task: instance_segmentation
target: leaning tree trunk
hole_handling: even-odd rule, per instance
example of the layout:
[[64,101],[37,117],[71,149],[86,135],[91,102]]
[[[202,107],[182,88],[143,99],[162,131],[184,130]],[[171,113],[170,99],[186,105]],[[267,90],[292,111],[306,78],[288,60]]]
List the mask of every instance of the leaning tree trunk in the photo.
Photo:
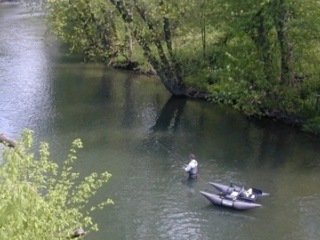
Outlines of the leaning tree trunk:
[[[154,69],[165,87],[170,93],[176,96],[185,96],[197,98],[206,98],[208,97],[207,93],[203,93],[191,88],[186,87],[182,80],[180,64],[176,60],[173,53],[172,45],[170,21],[167,17],[163,17],[163,33],[165,44],[162,43],[161,38],[157,37],[156,28],[153,23],[147,16],[147,11],[138,4],[136,0],[133,0],[134,8],[137,12],[140,19],[151,34],[151,40],[147,40],[143,35],[142,27],[136,24],[134,24],[132,11],[126,6],[123,0],[110,0],[120,14],[124,22],[132,27],[132,34],[143,50],[144,54],[148,61]],[[157,51],[157,57],[152,50],[151,50],[154,46]],[[160,5],[164,3],[161,0]]]

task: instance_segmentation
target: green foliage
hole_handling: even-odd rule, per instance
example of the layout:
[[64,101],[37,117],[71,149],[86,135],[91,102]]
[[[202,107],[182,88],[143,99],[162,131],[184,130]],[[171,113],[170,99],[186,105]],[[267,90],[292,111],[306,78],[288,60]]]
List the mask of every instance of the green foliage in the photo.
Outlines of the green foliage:
[[[179,1],[169,0],[99,0],[59,1],[49,0],[50,18],[53,28],[62,39],[70,44],[73,50],[83,51],[88,58],[111,59],[123,63],[129,59],[139,63],[147,72],[150,65],[154,68],[167,89],[174,89],[178,86],[194,87],[210,93],[215,101],[230,104],[249,115],[262,114],[266,112],[280,112],[304,119],[317,117],[317,111],[313,106],[313,96],[320,92],[320,45],[318,39],[320,32],[320,19],[319,2],[315,0],[300,1],[288,0],[240,0],[183,0]],[[108,39],[108,44],[103,44],[103,39]]]
[[308,132],[317,133],[315,134],[320,134],[320,116],[319,116],[312,118],[305,122],[303,126],[303,130],[307,131]]
[[239,81],[235,82],[231,79],[228,81],[224,81],[220,83],[212,85],[209,89],[212,94],[211,100],[215,102],[221,103],[234,106],[237,109],[241,111],[250,116],[253,115],[262,115],[262,104],[264,96],[264,92],[257,91],[248,85],[248,83],[244,81]]
[[272,98],[270,99],[268,104],[270,104],[269,108],[272,109],[280,110],[281,112],[286,113],[292,115],[299,115],[302,109],[303,103],[303,102],[299,96],[299,89],[293,88],[282,87],[278,87],[273,89],[271,95],[272,93]]
[[93,173],[79,182],[79,173],[73,172],[72,165],[77,158],[76,154],[78,149],[82,148],[82,142],[78,139],[74,140],[68,156],[61,169],[57,164],[49,159],[49,147],[47,143],[41,143],[39,150],[39,159],[35,158],[34,154],[30,153],[32,146],[32,135],[31,131],[25,131],[20,142],[16,148],[6,148],[3,154],[5,162],[0,166],[0,239],[9,239],[13,240],[28,239],[65,239],[72,234],[75,229],[81,227],[89,231],[97,231],[97,226],[90,217],[90,213],[97,208],[101,209],[108,204],[113,204],[112,200],[108,199],[90,209],[88,205],[88,201],[96,192],[100,188],[108,181],[111,176],[109,172],[97,173]]
[[85,56],[86,60],[97,60],[109,62],[113,58],[124,53],[124,40],[125,34],[119,35],[118,30],[124,32],[122,23],[118,21],[117,16],[108,6],[107,1],[99,0],[85,0],[71,1],[61,0],[63,1],[48,0],[47,6],[48,12],[48,19],[54,33],[70,46],[71,52],[81,53]]

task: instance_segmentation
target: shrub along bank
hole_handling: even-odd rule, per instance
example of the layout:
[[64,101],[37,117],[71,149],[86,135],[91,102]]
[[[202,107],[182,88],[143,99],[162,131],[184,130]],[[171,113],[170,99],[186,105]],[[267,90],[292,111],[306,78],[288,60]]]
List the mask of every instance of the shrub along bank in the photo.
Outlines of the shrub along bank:
[[76,154],[78,149],[82,148],[82,143],[78,138],[73,142],[67,158],[61,168],[49,158],[49,151],[48,144],[44,143],[40,145],[38,158],[31,152],[32,144],[32,133],[29,131],[25,131],[21,140],[14,146],[4,148],[3,155],[4,162],[0,166],[0,239],[9,239],[13,240],[28,239],[66,239],[92,231],[96,231],[98,228],[91,217],[92,211],[103,209],[106,205],[114,203],[109,198],[95,206],[88,206],[89,199],[95,195],[96,191],[107,183],[111,176],[109,172],[97,173],[93,173],[81,180],[79,174],[73,171],[72,165],[77,158]]

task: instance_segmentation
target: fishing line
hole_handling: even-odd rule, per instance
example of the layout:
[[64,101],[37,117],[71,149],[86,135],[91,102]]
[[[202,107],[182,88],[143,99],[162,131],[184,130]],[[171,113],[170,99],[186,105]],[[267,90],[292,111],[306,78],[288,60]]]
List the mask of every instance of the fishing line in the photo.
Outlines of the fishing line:
[[[178,159],[180,163],[182,163],[181,169],[182,169],[184,173],[184,166],[188,164],[182,160],[187,158],[185,157],[184,157],[180,154],[176,152],[172,151],[162,143],[158,140],[156,140],[157,144],[164,150],[168,153],[173,155]],[[209,182],[205,180],[200,176],[202,175],[198,173],[197,178],[195,179],[188,179],[188,180],[197,182],[197,183],[202,185],[205,184],[207,185],[208,183]],[[187,176],[186,176],[187,178],[189,177]],[[188,162],[188,159],[187,160]]]
[[163,148],[166,152],[170,154],[175,155],[176,158],[182,162],[185,157],[184,157],[180,154],[174,151],[172,151],[162,143],[158,140],[156,140],[158,145]]

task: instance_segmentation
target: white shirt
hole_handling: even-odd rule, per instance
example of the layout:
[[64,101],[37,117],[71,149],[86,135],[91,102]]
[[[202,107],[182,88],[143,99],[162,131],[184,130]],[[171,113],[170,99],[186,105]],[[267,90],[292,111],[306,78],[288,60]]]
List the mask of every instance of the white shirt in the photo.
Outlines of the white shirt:
[[197,167],[198,163],[195,159],[192,159],[189,163],[184,169],[187,173],[188,172],[192,169]]

